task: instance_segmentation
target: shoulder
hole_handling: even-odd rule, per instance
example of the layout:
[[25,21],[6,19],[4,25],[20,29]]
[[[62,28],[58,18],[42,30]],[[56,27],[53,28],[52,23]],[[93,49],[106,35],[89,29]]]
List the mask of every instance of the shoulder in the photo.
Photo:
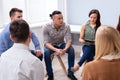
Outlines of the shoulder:
[[52,25],[52,23],[50,22],[43,25],[45,27],[51,27]]
[[87,22],[82,24],[81,28],[84,29],[90,25],[89,23],[89,19]]
[[88,68],[95,65],[93,64],[96,64],[96,61],[91,61],[87,63],[86,62],[85,67]]
[[85,64],[85,68],[88,69],[93,69],[93,70],[99,65],[101,61],[99,60],[95,60],[91,61]]
[[86,24],[82,24],[81,26],[81,30],[85,30]]
[[70,25],[69,24],[63,23],[62,25],[62,29],[69,30],[70,29]]
[[4,35],[6,35],[10,33],[9,27],[10,29],[10,23],[6,25],[5,26],[2,30],[1,34]]
[[64,22],[63,25],[65,27],[70,27],[70,25]]
[[44,24],[43,27],[44,30],[50,30],[52,27],[53,26],[51,22]]
[[86,26],[86,25],[85,23],[80,26],[84,27]]

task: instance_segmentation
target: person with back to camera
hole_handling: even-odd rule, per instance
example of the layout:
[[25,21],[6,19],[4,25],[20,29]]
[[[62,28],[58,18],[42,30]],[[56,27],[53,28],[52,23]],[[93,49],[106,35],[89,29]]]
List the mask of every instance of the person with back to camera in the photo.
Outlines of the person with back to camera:
[[118,22],[116,28],[119,32],[120,34],[120,14],[119,17]]
[[[16,20],[22,19],[23,15],[22,16],[23,11],[20,9],[16,8],[12,8],[9,13],[9,14],[11,21],[10,23],[6,25],[6,26],[3,30],[0,35],[0,55],[12,46],[13,44],[12,40],[9,38],[10,33],[9,29],[11,22],[15,21]],[[36,35],[31,31],[30,30],[32,37],[31,38],[33,43],[34,43],[35,48],[36,50],[35,51],[33,50],[30,51],[41,60],[42,60],[42,55],[43,57],[41,50],[40,51],[40,46],[39,41]]]
[[31,40],[31,33],[29,27],[29,26],[25,20],[16,20],[12,22],[11,21],[10,28],[10,37],[13,42],[14,42],[13,46],[4,52],[2,54],[0,58],[0,80],[44,80],[44,69],[41,61],[36,57],[32,55],[29,49],[29,45]]
[[120,43],[119,39],[120,41],[120,36],[117,30],[116,31],[113,27],[109,26],[103,26],[99,27],[96,33],[95,43],[96,47],[96,52],[94,60],[88,63],[87,62],[83,69],[82,76],[82,80],[120,80],[120,75],[119,77],[120,71]]
[[82,49],[83,53],[83,54],[80,60],[75,66],[71,68],[73,72],[74,70],[74,72],[80,69],[78,68],[83,65],[82,64],[86,61],[87,62],[88,62],[93,60],[95,53],[95,48],[94,41],[95,43],[94,39],[95,41],[95,36],[97,28],[101,25],[100,18],[100,14],[98,10],[96,9],[92,9],[89,14],[89,19],[85,25],[84,23],[81,27],[80,37],[79,40],[83,45]]
[[[73,75],[75,74],[71,71],[71,67],[75,66],[74,65],[75,54],[74,53],[74,49],[71,45],[72,40],[71,35],[71,31],[69,25],[67,25],[67,24],[63,22],[63,17],[61,12],[56,10],[57,11],[53,11],[51,15],[50,13],[50,16],[52,20],[52,22],[45,25],[44,28],[43,32],[44,40],[44,57],[46,68],[47,73],[48,75],[48,79],[46,80],[54,80],[54,76],[52,67],[51,54],[53,54],[55,51],[57,55],[61,55],[59,56],[66,54],[64,53],[68,53],[68,77],[72,80],[77,80],[77,78]],[[64,40],[65,38],[66,42]]]

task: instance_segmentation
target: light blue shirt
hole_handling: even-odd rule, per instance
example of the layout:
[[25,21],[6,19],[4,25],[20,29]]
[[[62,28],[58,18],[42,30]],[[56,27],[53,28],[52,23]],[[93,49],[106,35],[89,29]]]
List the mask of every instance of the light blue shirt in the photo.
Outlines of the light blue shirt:
[[[10,30],[9,32],[10,22],[3,30],[0,34],[0,55],[5,51],[11,47],[12,47],[13,43],[11,39],[10,38]],[[36,35],[31,31],[30,30],[32,37],[31,38],[36,50],[40,49],[40,44],[38,39]]]

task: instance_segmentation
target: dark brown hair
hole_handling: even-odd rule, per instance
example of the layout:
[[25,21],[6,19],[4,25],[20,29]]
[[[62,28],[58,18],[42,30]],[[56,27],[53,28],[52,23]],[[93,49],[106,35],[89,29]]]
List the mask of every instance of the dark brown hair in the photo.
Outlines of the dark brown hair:
[[16,8],[12,8],[9,13],[9,15],[10,17],[15,15],[15,12],[20,12],[20,13],[24,12],[20,9]]
[[10,25],[10,33],[15,43],[16,42],[23,42],[27,40],[28,39],[29,31],[29,26],[25,20],[17,20],[13,21]]
[[100,14],[98,10],[96,9],[92,9],[89,14],[89,18],[90,16],[90,15],[95,13],[96,15],[97,13],[97,17],[96,26],[96,31],[97,29],[101,24],[100,19]]

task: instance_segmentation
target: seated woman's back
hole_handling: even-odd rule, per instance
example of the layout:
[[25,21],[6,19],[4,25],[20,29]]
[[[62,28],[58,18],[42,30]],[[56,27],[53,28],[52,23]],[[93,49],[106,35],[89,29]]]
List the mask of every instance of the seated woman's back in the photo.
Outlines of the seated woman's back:
[[95,56],[94,61],[92,61],[88,63],[86,63],[86,65],[84,67],[82,75],[82,80],[120,80],[120,75],[119,77],[120,71],[120,44],[119,39],[120,41],[120,36],[117,30],[116,30],[112,27],[106,26],[102,26],[100,27],[99,27],[96,33],[95,42],[96,48],[96,52]]

